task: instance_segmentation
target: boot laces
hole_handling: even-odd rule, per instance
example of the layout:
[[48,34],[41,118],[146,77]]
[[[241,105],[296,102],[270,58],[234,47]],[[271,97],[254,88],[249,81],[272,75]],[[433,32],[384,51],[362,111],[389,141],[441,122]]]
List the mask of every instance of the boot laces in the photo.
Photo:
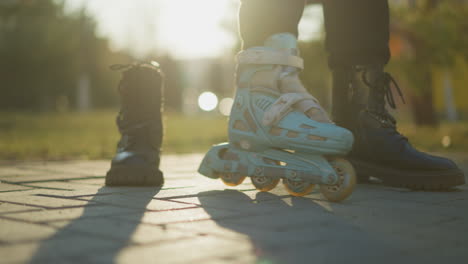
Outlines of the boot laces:
[[367,110],[377,117],[382,121],[392,124],[392,126],[396,126],[396,119],[389,113],[385,107],[385,102],[393,109],[397,108],[391,87],[392,83],[399,96],[404,104],[406,103],[402,92],[398,84],[394,78],[388,72],[384,72],[378,76],[373,85],[367,78],[367,70],[364,70],[362,74],[362,79],[365,84],[370,88],[372,92],[376,94],[376,98],[378,107],[373,107]]
[[385,102],[393,109],[397,109],[391,87],[392,83],[403,103],[406,104],[403,94],[398,84],[395,80],[390,73],[384,72],[378,76],[373,85],[367,78],[367,70],[364,70],[362,77],[363,82],[374,92],[376,93],[377,107],[370,107],[366,110],[385,127],[388,128],[387,132],[400,140],[404,141],[408,141],[407,137],[398,132],[396,128],[396,120],[388,111],[385,106]]

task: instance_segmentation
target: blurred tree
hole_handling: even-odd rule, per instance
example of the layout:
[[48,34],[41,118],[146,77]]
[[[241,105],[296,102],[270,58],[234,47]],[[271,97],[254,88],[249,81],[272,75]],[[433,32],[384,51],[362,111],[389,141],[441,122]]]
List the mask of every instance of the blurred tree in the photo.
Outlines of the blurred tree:
[[178,80],[181,78],[181,74],[178,63],[173,58],[168,55],[157,57],[156,61],[161,64],[160,65],[164,73],[165,77],[164,102],[164,106],[165,110],[178,112],[182,111],[182,89],[181,82]]
[[92,104],[98,107],[111,105],[116,102],[115,86],[117,82],[118,75],[108,70],[108,65],[114,62],[124,60],[128,61],[129,57],[125,55],[111,52],[107,40],[96,36],[95,31],[96,24],[83,10],[72,13],[65,12],[63,1],[45,0],[30,0],[28,1],[8,1],[0,3],[0,59],[0,73],[2,84],[2,95],[0,99],[0,109],[42,109],[51,110],[57,108],[57,102],[61,105],[71,102],[75,102],[77,83],[83,72],[87,72],[91,86]]
[[397,72],[409,83],[411,104],[414,121],[418,125],[437,125],[437,116],[433,104],[433,98],[432,71],[436,68],[451,69],[459,58],[468,59],[468,15],[468,7],[466,2],[456,1],[424,0],[393,9],[392,33],[398,38],[402,38],[407,45],[399,54],[395,54],[392,64],[393,71]]

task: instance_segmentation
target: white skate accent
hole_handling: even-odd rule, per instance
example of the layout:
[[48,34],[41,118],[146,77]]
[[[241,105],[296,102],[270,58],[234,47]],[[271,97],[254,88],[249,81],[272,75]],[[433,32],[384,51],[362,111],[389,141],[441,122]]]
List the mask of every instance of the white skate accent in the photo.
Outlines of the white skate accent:
[[295,56],[283,51],[276,51],[267,49],[260,47],[256,47],[246,50],[242,51],[237,54],[237,60],[239,64],[251,64],[274,65],[278,65],[291,66],[296,68],[303,69],[304,67],[303,59],[297,56]]
[[277,123],[286,115],[292,110],[293,105],[300,101],[307,99],[302,94],[296,93],[287,93],[280,96],[273,104],[264,114],[262,122],[263,126],[269,126]]
[[280,96],[264,114],[262,122],[263,126],[269,126],[273,125],[277,123],[285,116],[295,108],[304,113],[312,108],[322,109],[314,97],[309,94],[297,93],[287,93]]

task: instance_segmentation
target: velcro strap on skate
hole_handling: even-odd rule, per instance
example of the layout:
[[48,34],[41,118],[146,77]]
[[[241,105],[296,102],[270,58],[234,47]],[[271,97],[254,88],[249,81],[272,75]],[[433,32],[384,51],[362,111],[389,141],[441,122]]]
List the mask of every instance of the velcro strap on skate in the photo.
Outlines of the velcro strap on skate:
[[322,108],[318,101],[315,97],[310,94],[306,93],[307,94],[303,94],[304,101],[303,99],[302,101],[297,103],[295,106],[298,110],[305,113],[306,112],[312,108],[322,109]]
[[297,56],[295,56],[283,51],[269,50],[261,48],[252,48],[247,50],[242,51],[237,54],[237,62],[240,64],[256,64],[277,65],[292,66],[303,70],[304,66],[303,59]]
[[292,110],[293,105],[304,100],[310,100],[310,98],[306,97],[302,94],[298,93],[285,93],[287,94],[282,94],[264,114],[262,122],[263,125],[268,126],[275,124],[279,121]]

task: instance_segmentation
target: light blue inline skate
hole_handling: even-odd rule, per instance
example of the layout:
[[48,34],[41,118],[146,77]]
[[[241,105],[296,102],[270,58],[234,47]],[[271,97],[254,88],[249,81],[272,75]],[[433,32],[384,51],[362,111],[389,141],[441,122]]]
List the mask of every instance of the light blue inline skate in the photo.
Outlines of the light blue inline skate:
[[352,147],[353,137],[351,132],[332,123],[326,113],[315,98],[306,91],[298,76],[299,72],[303,67],[303,60],[298,56],[297,39],[293,34],[281,33],[272,36],[265,41],[264,46],[246,49],[238,54],[237,85],[236,97],[231,112],[229,123],[229,143],[223,143],[212,147],[204,158],[199,168],[200,173],[211,178],[220,178],[226,185],[235,186],[242,183],[246,176],[250,177],[253,185],[260,191],[269,191],[275,187],[281,178],[288,192],[295,196],[302,196],[311,192],[315,185],[319,183],[321,192],[329,201],[340,201],[346,199],[353,191],[356,181],[355,173],[351,164],[342,158]]

